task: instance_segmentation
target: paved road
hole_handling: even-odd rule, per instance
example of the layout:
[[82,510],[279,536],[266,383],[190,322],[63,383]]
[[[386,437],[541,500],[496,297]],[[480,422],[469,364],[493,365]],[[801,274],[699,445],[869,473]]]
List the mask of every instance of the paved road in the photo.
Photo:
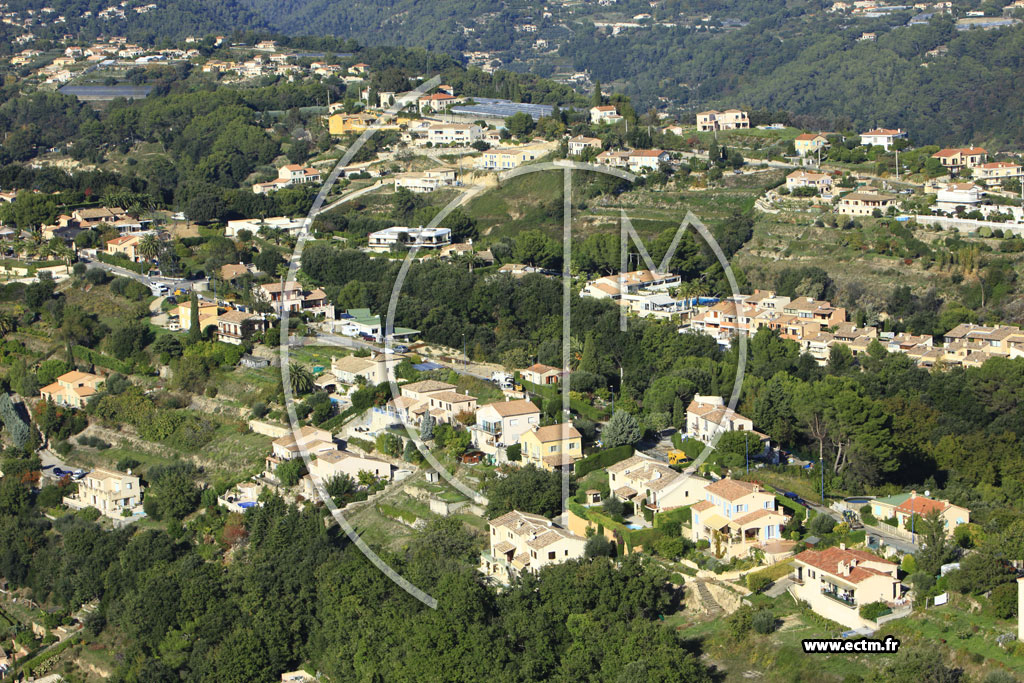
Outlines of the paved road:
[[88,269],[101,269],[113,274],[130,278],[138,281],[149,287],[156,285],[164,285],[172,289],[178,288],[188,290],[195,288],[198,292],[205,290],[209,285],[208,279],[194,280],[189,280],[159,276],[152,277],[96,260],[92,260],[85,262]]

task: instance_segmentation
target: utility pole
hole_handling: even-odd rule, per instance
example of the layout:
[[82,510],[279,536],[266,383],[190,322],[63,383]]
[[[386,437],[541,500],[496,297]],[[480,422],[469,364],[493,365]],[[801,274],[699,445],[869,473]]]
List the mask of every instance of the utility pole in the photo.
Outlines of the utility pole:
[[745,447],[746,467],[746,471],[749,475],[749,451],[748,434],[745,433]]
[[899,155],[899,151],[898,147],[895,151],[896,163],[896,180],[899,181],[900,174]]

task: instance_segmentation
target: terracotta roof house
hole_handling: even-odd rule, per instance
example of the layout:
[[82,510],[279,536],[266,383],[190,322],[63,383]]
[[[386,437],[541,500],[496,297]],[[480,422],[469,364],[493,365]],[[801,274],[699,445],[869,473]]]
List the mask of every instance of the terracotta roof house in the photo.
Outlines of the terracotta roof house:
[[842,545],[821,550],[805,550],[794,557],[793,590],[796,598],[807,602],[817,614],[852,628],[873,627],[873,623],[859,615],[859,609],[864,605],[875,602],[883,602],[895,606],[902,597],[902,589],[897,573],[898,565],[880,558],[863,550],[849,549]]

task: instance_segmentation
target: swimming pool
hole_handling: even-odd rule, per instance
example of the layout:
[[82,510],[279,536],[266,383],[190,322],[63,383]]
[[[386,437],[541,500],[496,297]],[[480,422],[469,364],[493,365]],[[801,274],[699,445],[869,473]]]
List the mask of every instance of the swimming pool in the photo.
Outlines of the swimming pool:
[[642,525],[634,523],[626,524],[627,528],[634,530],[644,528]]

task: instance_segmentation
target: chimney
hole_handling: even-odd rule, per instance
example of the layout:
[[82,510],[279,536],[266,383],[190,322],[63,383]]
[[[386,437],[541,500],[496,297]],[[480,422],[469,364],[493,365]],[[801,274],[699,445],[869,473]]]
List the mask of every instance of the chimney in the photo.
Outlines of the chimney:
[[844,543],[840,543],[840,550],[846,551],[846,544]]
[[505,401],[508,402],[510,401],[510,396],[506,395],[505,397]]

